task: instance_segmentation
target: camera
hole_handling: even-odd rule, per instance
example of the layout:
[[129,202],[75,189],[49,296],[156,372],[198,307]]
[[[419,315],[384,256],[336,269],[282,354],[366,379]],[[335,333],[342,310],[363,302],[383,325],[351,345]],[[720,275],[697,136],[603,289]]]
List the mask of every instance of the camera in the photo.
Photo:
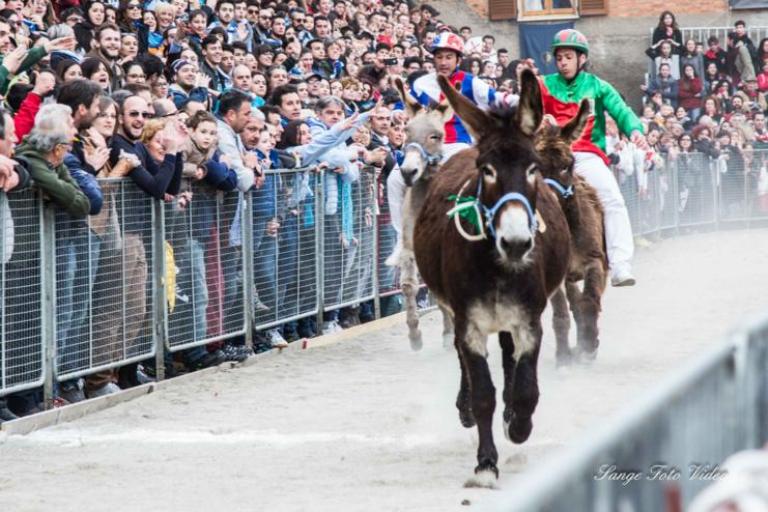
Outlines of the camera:
[[389,59],[384,59],[384,64],[390,66],[397,65],[398,61],[398,59],[396,58],[387,58]]

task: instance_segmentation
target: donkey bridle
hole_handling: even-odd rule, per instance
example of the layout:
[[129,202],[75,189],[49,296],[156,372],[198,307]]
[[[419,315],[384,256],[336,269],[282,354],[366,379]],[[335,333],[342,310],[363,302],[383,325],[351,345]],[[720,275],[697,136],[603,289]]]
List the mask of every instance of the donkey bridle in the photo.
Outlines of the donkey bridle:
[[510,192],[505,194],[500,198],[496,202],[490,209],[481,202],[483,178],[481,176],[478,180],[478,185],[476,199],[482,210],[486,226],[495,241],[496,235],[494,224],[494,219],[499,210],[507,203],[512,202],[517,202],[523,205],[527,213],[529,221],[529,230],[534,236],[538,228],[538,222],[534,211],[529,201],[523,194],[516,192]]
[[442,159],[443,155],[440,153],[430,154],[432,153],[427,152],[423,145],[417,142],[412,142],[405,145],[404,150],[405,153],[409,148],[413,148],[417,150],[425,161],[428,166],[434,166],[438,164]]

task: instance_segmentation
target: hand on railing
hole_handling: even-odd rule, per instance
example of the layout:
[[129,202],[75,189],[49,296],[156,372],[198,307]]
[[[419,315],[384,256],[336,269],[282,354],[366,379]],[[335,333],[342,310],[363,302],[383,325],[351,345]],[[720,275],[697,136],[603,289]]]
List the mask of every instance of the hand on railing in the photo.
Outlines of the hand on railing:
[[180,210],[184,210],[191,202],[194,194],[190,191],[186,191],[182,192],[178,195],[177,201],[177,205]]
[[280,226],[280,222],[276,217],[267,222],[265,229],[267,235],[271,237],[277,237]]
[[0,155],[0,188],[5,192],[12,190],[19,184],[19,176],[15,169],[16,162],[10,158]]
[[103,168],[109,159],[110,153],[109,148],[105,147],[95,147],[89,151],[85,151],[85,160],[91,167],[97,171]]

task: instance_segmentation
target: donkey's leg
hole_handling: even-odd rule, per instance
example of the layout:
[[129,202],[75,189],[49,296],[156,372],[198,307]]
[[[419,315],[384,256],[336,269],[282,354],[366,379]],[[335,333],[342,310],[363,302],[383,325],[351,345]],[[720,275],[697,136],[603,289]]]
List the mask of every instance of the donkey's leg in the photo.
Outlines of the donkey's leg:
[[462,345],[463,341],[457,336],[455,339],[455,348],[458,355],[460,365],[461,373],[460,387],[456,401],[456,406],[459,412],[460,423],[466,428],[474,427],[476,423],[472,409],[472,405],[469,378],[469,372],[466,355]]
[[510,440],[508,426],[512,419],[513,415],[512,405],[514,394],[515,374],[517,363],[514,357],[514,341],[511,333],[504,331],[499,333],[499,341],[502,352],[502,361],[504,373],[504,379],[503,399],[505,406],[503,416],[505,437]]
[[528,323],[521,326],[518,330],[515,347],[514,358],[516,362],[514,392],[511,401],[511,407],[512,413],[509,418],[509,423],[505,425],[509,439],[518,444],[527,440],[532,430],[532,416],[538,403],[539,395],[537,376],[537,365],[540,348],[542,333],[540,317],[537,316]]
[[452,312],[445,306],[439,303],[438,306],[441,311],[443,319],[443,347],[448,350],[454,346],[454,329]]
[[556,363],[558,367],[569,365],[573,359],[569,345],[570,313],[568,308],[568,304],[564,289],[565,283],[555,291],[550,300],[553,310],[553,328],[555,332],[557,345],[556,352]]
[[601,308],[601,299],[606,285],[606,273],[601,260],[593,258],[585,268],[583,289],[579,296],[579,303],[580,319],[578,323],[578,353],[581,360],[586,361],[591,361],[595,359],[599,345],[599,316]]
[[459,345],[463,352],[468,372],[468,377],[471,394],[472,411],[477,422],[479,441],[477,456],[478,464],[475,469],[476,479],[472,485],[489,486],[493,484],[493,477],[498,478],[498,471],[497,467],[498,455],[493,439],[492,428],[492,419],[496,404],[495,393],[487,361],[487,336],[473,325],[456,318],[457,349]]
[[401,254],[401,289],[404,296],[406,307],[406,317],[408,328],[409,341],[413,350],[420,350],[423,344],[421,332],[419,328],[419,318],[417,308],[417,302],[416,298],[419,286],[415,258],[412,250],[404,248]]

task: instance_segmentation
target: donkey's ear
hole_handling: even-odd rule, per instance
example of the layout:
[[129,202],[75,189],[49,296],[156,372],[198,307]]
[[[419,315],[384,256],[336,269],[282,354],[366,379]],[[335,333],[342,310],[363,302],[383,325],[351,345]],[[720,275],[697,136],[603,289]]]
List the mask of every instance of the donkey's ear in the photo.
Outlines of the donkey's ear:
[[448,79],[441,75],[437,75],[437,80],[441,90],[455,113],[458,116],[469,131],[473,138],[477,139],[483,134],[489,124],[488,116],[479,108],[466,98],[459,92],[453,88]]
[[541,122],[543,114],[543,104],[540,86],[538,80],[532,71],[526,69],[522,72],[520,84],[521,93],[517,113],[517,123],[523,133],[529,136],[533,136]]
[[416,101],[413,98],[410,94],[405,91],[405,87],[403,81],[399,77],[394,79],[394,84],[399,94],[405,105],[406,111],[410,118],[413,118],[423,107]]
[[561,129],[561,137],[570,144],[574,142],[580,138],[587,124],[588,119],[590,115],[590,104],[587,99],[582,99],[578,113]]
[[454,115],[454,111],[450,104],[446,100],[442,100],[434,110],[439,113],[441,117],[441,122],[444,124],[451,120]]

